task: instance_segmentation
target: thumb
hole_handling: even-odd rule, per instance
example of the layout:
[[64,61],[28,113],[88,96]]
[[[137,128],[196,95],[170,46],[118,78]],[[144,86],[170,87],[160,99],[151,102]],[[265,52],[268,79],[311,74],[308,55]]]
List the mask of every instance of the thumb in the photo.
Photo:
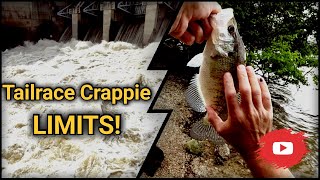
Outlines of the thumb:
[[214,7],[211,12],[211,14],[216,14],[220,12],[221,12],[222,9],[219,3],[215,2],[214,3]]
[[215,111],[212,107],[208,106],[206,107],[208,118],[208,120],[218,133],[221,133],[223,131],[225,124]]

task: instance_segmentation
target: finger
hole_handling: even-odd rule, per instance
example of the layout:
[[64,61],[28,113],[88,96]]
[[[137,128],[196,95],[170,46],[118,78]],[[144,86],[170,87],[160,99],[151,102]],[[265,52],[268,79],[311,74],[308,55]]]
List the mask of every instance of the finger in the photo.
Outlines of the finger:
[[261,89],[259,83],[252,67],[253,66],[247,66],[246,68],[248,77],[251,87],[252,100],[254,105],[257,109],[260,109],[263,105],[262,106]]
[[261,89],[262,103],[264,107],[267,111],[272,111],[272,107],[271,96],[267,85],[264,79],[261,77],[259,80],[259,84]]
[[211,26],[208,19],[209,18],[201,20],[201,24],[203,31],[203,40],[207,40],[210,36],[213,28]]
[[175,30],[180,22],[181,17],[182,13],[179,12],[179,13],[176,18],[173,24],[172,25],[170,30],[169,32],[170,36],[172,32],[175,31]]
[[225,96],[227,104],[228,112],[229,116],[233,116],[233,118],[236,114],[236,111],[239,110],[239,106],[238,102],[235,88],[232,76],[229,72],[228,72],[224,74],[224,84]]
[[190,32],[186,31],[179,39],[181,39],[179,40],[186,44],[190,46],[191,45],[193,44],[195,40],[195,36],[193,36]]
[[190,23],[189,21],[189,26],[188,30],[191,34],[195,36],[195,42],[199,44],[203,42],[203,31],[199,24],[195,21],[191,21]]
[[212,107],[208,106],[209,107],[206,107],[208,118],[208,120],[215,129],[219,134],[222,133],[223,133],[225,124],[224,120],[223,122],[222,120],[214,110]]
[[239,65],[237,68],[237,73],[239,84],[239,89],[241,96],[241,105],[242,105],[244,109],[248,110],[253,106],[252,101],[251,93],[251,89],[247,73],[246,69],[244,65]]
[[214,14],[221,12],[221,8],[220,4],[216,3],[218,2],[212,2],[214,3],[214,7],[211,13]]
[[176,38],[179,39],[184,35],[188,27],[189,19],[185,16],[187,15],[182,14],[177,23],[177,26],[176,24],[170,34],[171,35]]

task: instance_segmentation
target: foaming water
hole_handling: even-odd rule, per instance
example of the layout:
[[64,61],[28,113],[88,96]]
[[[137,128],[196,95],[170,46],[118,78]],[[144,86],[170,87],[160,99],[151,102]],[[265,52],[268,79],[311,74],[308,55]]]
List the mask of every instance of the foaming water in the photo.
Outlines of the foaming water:
[[2,93],[2,119],[1,123],[2,133],[2,168],[3,177],[135,177],[143,162],[166,115],[167,114],[148,114],[147,110],[167,71],[148,71],[147,68],[159,44],[154,42],[143,48],[139,48],[132,44],[124,42],[109,42],[103,41],[97,45],[87,41],[72,40],[66,43],[61,43],[48,40],[41,40],[35,44],[26,42],[24,46],[20,46],[2,52],[2,76],[4,82],[14,82],[20,87],[27,83],[33,82],[46,87],[75,87],[78,95],[80,86],[88,82],[97,87],[115,87],[132,86],[137,82],[150,88],[152,92],[152,100],[144,102],[132,102],[127,105],[117,105],[105,107],[104,111],[110,112],[115,111],[122,113],[122,135],[115,138],[97,133],[92,136],[85,135],[81,136],[32,136],[32,114],[37,113],[43,115],[53,112],[65,115],[76,112],[82,114],[89,113],[102,114],[101,101],[83,101],[79,97],[71,102],[62,101],[58,102],[30,101],[5,101]]

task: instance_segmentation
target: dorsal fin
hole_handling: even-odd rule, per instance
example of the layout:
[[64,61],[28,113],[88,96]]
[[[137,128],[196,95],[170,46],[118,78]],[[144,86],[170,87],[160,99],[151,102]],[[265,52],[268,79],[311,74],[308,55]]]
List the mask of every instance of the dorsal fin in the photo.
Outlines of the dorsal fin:
[[200,54],[195,55],[187,64],[188,67],[200,67],[203,61],[203,53],[198,53]]

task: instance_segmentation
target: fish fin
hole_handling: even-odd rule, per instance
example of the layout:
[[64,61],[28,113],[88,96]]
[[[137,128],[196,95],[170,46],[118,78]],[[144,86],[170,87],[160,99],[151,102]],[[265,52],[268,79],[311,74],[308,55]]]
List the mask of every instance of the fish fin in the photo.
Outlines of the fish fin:
[[192,79],[191,78],[190,84],[187,89],[185,94],[186,96],[186,100],[189,105],[194,111],[199,112],[206,112],[204,101],[203,101],[200,89],[199,82],[199,74],[195,74]]
[[200,54],[195,55],[187,64],[188,67],[200,67],[203,61],[203,53],[198,53]]
[[221,137],[211,125],[208,121],[206,117],[205,117],[193,124],[190,130],[190,135],[193,139],[200,140],[208,140],[212,141],[215,145],[220,145],[225,143],[225,142],[224,138]]

